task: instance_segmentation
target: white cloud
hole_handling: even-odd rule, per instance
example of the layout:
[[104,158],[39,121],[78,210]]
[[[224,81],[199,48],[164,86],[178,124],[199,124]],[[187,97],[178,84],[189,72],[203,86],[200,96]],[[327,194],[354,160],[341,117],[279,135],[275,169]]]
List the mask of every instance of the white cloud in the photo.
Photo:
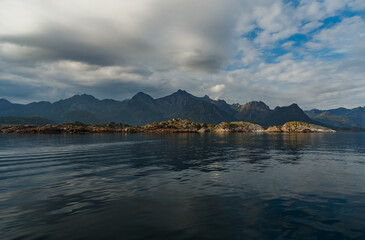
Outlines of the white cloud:
[[329,65],[326,61],[317,60],[313,59],[309,61],[296,61],[292,59],[287,59],[277,63],[265,64],[260,64],[255,68],[236,70],[229,73],[229,76],[235,80],[226,84],[225,94],[221,97],[227,99],[231,102],[238,102],[242,103],[252,100],[263,100],[272,107],[279,105],[287,105],[293,102],[298,103],[302,108],[309,109],[314,107],[321,108],[332,108],[342,106],[349,107],[360,106],[363,102],[365,89],[364,80],[365,69],[351,67],[345,59],[334,64]]
[[224,90],[226,86],[224,85],[226,84],[218,84],[210,88],[210,91],[213,93],[219,93]]
[[363,10],[365,9],[365,1],[361,0],[350,0],[348,5],[354,10],[356,11]]
[[341,22],[331,28],[324,29],[314,36],[312,41],[307,43],[307,47],[317,49],[331,48],[334,52],[339,53],[347,53],[350,51],[354,51],[353,46],[360,42],[363,43],[365,42],[365,20],[359,16],[355,16],[350,18],[345,19]]

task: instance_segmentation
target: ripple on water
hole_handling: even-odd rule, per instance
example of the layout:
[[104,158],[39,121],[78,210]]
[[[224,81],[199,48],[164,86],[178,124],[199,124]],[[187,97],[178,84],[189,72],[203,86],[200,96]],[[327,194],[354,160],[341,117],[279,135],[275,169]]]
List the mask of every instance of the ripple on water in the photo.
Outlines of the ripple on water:
[[365,156],[365,133],[327,134],[270,135],[264,134],[201,134],[153,135],[142,134],[128,135],[77,135],[71,136],[49,135],[0,135],[0,239],[94,239],[107,238],[130,239],[349,239],[365,239]]

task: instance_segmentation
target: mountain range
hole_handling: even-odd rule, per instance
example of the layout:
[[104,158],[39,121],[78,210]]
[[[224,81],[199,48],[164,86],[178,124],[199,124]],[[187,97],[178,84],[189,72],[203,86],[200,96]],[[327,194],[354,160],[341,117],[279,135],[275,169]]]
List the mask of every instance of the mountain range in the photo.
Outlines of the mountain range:
[[311,118],[316,121],[326,125],[331,126],[335,128],[365,128],[365,107],[358,107],[352,109],[340,108],[327,110],[323,110],[313,109],[309,111],[304,112]]
[[[323,116],[328,115],[325,111],[315,110],[307,111],[307,115],[296,103],[287,106],[270,109],[263,101],[253,101],[242,105],[238,104],[229,104],[223,100],[213,100],[209,96],[197,97],[183,90],[179,90],[171,95],[155,99],[147,94],[140,92],[135,95],[130,99],[119,101],[111,99],[100,100],[90,95],[85,94],[81,95],[76,95],[70,98],[57,101],[53,103],[44,101],[25,104],[14,104],[4,99],[0,99],[0,117],[9,116],[24,117],[39,116],[58,123],[64,123],[78,121],[88,123],[97,123],[120,122],[132,125],[142,125],[153,122],[165,121],[174,118],[190,119],[197,122],[212,123],[216,124],[224,121],[228,122],[235,121],[247,121],[260,124],[265,127],[272,125],[281,125],[290,121],[299,121],[330,126],[335,122],[337,127],[343,127],[346,125],[340,125],[341,121],[329,120]],[[343,118],[351,118],[350,122],[344,121],[348,127],[354,127],[363,126],[365,113],[363,107],[358,115],[351,113],[353,110],[344,111],[347,115]],[[331,116],[336,114],[331,112]]]

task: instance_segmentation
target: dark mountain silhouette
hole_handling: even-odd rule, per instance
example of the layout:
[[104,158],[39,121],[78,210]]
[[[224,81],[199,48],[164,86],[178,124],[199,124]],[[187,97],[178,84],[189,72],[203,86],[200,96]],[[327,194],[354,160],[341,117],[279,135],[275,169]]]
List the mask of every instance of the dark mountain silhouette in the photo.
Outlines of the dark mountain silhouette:
[[153,122],[159,122],[175,118],[190,119],[197,122],[212,123],[219,123],[225,121],[247,121],[259,124],[263,126],[276,125],[280,125],[290,121],[301,121],[312,123],[314,122],[295,104],[285,107],[278,107],[272,110],[263,102],[250,102],[243,105],[237,104],[230,105],[223,100],[212,100],[209,96],[199,97],[194,96],[183,90],[179,90],[171,95],[156,99],[142,92],[138,93],[130,99],[120,101],[109,99],[100,100],[90,95],[85,94],[81,95],[76,95],[70,98],[57,101],[53,103],[47,102],[36,102],[28,104],[13,104],[4,99],[0,99],[0,116],[7,116],[28,117],[37,115],[54,121],[58,123],[62,123],[78,121],[88,123],[96,123],[119,122],[134,125],[142,125]]
[[247,103],[243,105],[237,104],[232,105],[232,107],[236,110],[235,117],[240,120],[245,121],[247,121],[257,123],[263,126],[266,126],[271,124],[270,119],[273,112],[264,102],[253,101]]
[[231,106],[236,110],[235,117],[240,120],[244,121],[248,121],[260,124],[261,125],[267,127],[271,125],[281,125],[289,121],[301,121],[315,124],[316,122],[309,118],[297,104],[293,104],[289,106],[281,107],[277,107],[272,111],[264,102],[260,101],[253,101],[247,103],[243,105],[235,104]]
[[223,121],[233,121],[236,119],[226,112],[220,109],[214,104],[200,99],[182,90],[178,90],[178,91],[168,96],[161,98],[155,100],[157,104],[164,113],[163,115],[165,119],[178,118],[186,119],[190,119],[194,121],[208,123],[219,123]]
[[209,97],[210,96],[205,95],[204,97],[198,99],[208,102],[212,103],[218,107],[220,109],[233,116],[236,114],[236,110],[231,106],[233,105],[227,104],[225,100],[217,99],[219,100],[214,100]]
[[288,121],[286,120],[290,118],[290,121],[302,121],[304,122],[316,124],[317,123],[307,116],[304,112],[297,104],[293,103],[292,105],[283,107],[277,107],[275,108],[270,116],[268,124],[273,125],[281,125]]

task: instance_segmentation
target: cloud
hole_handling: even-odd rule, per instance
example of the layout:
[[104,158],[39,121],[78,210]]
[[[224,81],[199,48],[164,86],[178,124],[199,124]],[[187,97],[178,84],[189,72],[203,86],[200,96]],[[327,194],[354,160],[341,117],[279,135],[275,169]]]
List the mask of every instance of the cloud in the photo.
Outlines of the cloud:
[[224,90],[226,86],[223,84],[218,84],[210,88],[210,91],[213,93],[219,93]]
[[349,0],[351,1],[346,1],[348,2],[348,6],[353,10],[358,11],[364,10],[365,8],[365,2],[361,0]]
[[[236,8],[237,2],[231,1],[205,0],[197,2],[192,0],[171,2],[166,0],[145,1],[123,1],[109,0],[101,2],[96,0],[75,2],[67,0],[61,2],[52,0],[46,2],[39,0],[26,1],[20,0],[0,1],[0,48],[1,78],[13,79],[15,83],[23,81],[25,87],[30,83],[63,89],[59,92],[78,92],[86,88],[76,89],[81,86],[108,89],[100,86],[111,82],[125,86],[127,84],[143,86],[147,89],[154,85],[164,93],[166,88],[172,90],[178,80],[173,79],[178,77],[166,72],[173,72],[183,76],[183,72],[204,74],[217,73],[231,57],[234,34]],[[120,88],[122,96],[128,95],[129,88]],[[169,80],[156,78],[169,75]],[[56,100],[60,95],[47,97]],[[102,96],[108,96],[106,90]],[[164,87],[157,86],[164,83]]]
[[[95,0],[64,1],[50,0],[1,0],[0,8],[0,95],[14,101],[55,100],[84,92],[94,94],[99,98],[128,98],[140,90],[159,97],[181,88],[201,97],[209,92],[215,97],[225,98],[230,102],[244,102],[254,100],[263,100],[271,106],[288,104],[294,101],[306,108],[321,107],[357,106],[364,103],[363,85],[365,50],[365,23],[362,11],[365,7],[363,0],[325,0],[287,1],[265,0],[246,1],[236,0],[204,0],[200,1],[186,0],[150,0],[128,1],[107,0],[102,2]],[[21,87],[21,94],[15,91]]]
[[313,36],[313,40],[307,43],[308,47],[316,50],[320,49],[324,49],[328,48],[337,53],[347,53],[351,51],[354,51],[353,46],[357,44],[365,41],[365,21],[362,17],[358,16],[353,17],[344,19],[339,23],[331,28],[325,29]]
[[[206,72],[217,71],[230,55],[230,49],[235,12],[231,10],[236,1],[221,2],[204,0],[198,2],[190,0],[174,2],[165,0],[145,1],[125,1],[107,0],[102,2],[94,0],[77,2],[66,0],[61,2],[52,0],[46,2],[38,0],[30,1],[15,0],[0,2],[0,41],[23,48],[39,48],[49,53],[48,55],[51,59],[78,61],[101,65],[121,65],[142,64],[154,67],[178,68]],[[36,58],[33,60],[45,60]]]

